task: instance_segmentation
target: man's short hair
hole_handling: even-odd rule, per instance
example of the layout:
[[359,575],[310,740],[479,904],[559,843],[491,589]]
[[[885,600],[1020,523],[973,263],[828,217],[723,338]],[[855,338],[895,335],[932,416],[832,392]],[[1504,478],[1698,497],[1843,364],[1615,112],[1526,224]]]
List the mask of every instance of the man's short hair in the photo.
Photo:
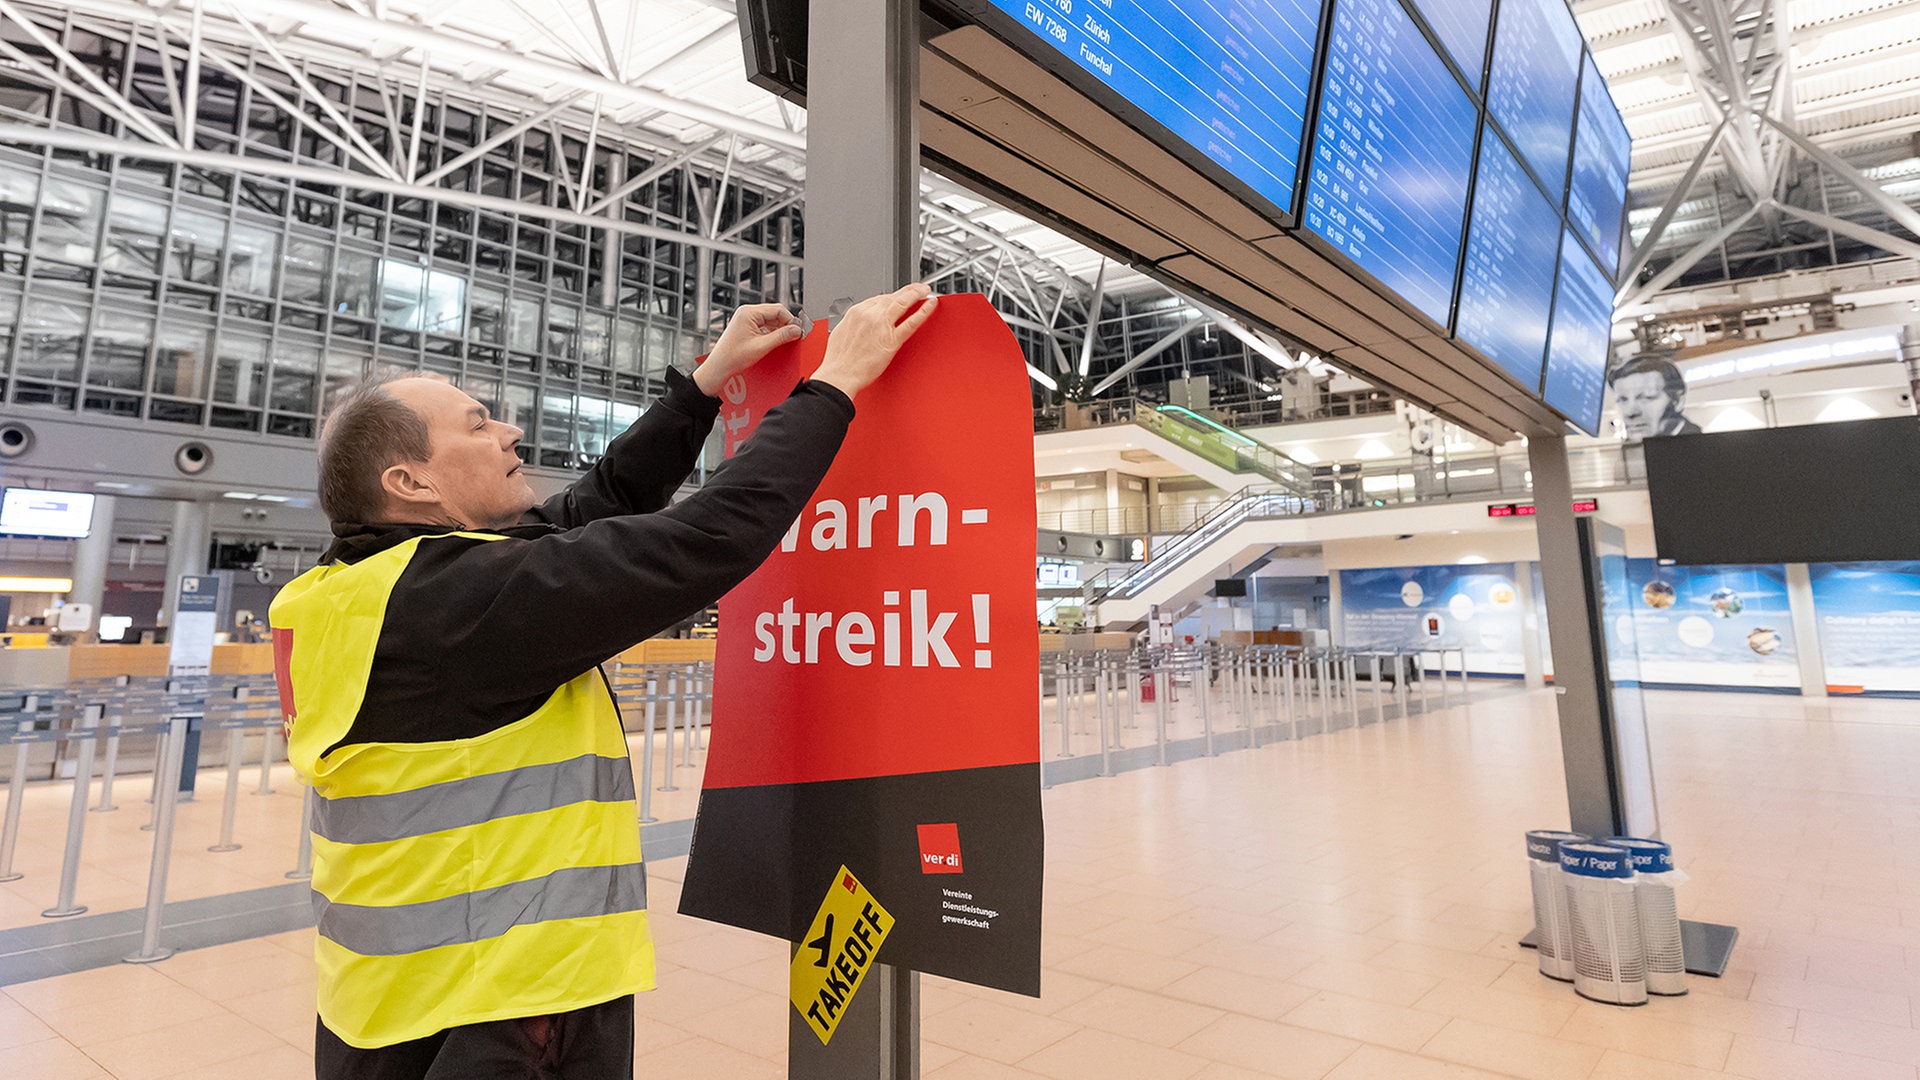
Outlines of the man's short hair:
[[1687,388],[1684,376],[1672,362],[1661,356],[1643,354],[1626,361],[1615,368],[1608,378],[1609,386],[1627,376],[1649,373],[1661,376],[1667,396],[1677,398],[1684,394]]
[[394,464],[425,462],[430,456],[429,430],[423,418],[411,407],[393,396],[386,387],[390,380],[371,380],[351,389],[336,402],[321,431],[318,453],[318,494],[322,510],[332,523],[371,523],[384,519],[387,497],[381,475]]

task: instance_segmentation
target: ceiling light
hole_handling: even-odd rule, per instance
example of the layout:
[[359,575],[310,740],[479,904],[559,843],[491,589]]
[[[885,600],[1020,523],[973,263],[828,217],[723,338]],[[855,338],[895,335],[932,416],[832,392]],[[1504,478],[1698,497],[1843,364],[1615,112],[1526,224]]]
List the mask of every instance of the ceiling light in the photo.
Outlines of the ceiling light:
[[71,593],[73,583],[71,578],[12,576],[0,576],[0,594],[9,593]]
[[1832,401],[1817,415],[1816,422],[1823,423],[1845,422],[1875,418],[1880,415],[1876,410],[1854,398],[1842,396]]

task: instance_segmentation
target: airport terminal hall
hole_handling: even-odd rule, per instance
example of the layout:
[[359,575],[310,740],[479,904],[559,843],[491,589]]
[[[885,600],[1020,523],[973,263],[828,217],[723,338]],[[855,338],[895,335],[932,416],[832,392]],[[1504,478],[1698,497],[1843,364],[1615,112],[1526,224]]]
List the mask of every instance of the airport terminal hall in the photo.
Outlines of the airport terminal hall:
[[1920,0],[0,0],[0,1078],[67,1080],[1920,1080]]

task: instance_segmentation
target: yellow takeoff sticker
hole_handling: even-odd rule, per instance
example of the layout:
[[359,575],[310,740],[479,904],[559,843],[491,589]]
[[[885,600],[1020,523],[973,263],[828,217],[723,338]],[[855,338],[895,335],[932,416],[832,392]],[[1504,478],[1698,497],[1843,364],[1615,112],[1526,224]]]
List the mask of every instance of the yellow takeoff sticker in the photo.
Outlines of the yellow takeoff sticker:
[[804,941],[791,963],[789,998],[824,1045],[829,1042],[854,993],[861,987],[895,921],[843,864],[814,919]]

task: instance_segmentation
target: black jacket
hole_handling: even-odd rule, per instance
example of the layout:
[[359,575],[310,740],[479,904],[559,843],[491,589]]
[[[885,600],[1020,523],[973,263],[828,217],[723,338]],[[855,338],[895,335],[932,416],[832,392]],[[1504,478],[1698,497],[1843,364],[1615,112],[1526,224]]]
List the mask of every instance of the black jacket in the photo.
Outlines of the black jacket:
[[395,585],[380,632],[365,700],[343,744],[427,742],[475,737],[527,717],[556,689],[601,662],[706,608],[762,564],[801,511],[834,459],[855,409],[836,387],[806,381],[763,418],[753,437],[692,496],[671,507],[668,501],[691,471],[720,406],[680,373],[669,372],[667,394],[610,444],[602,460],[565,491],[535,508],[494,542],[450,535],[443,524],[337,524],[323,562],[352,563],[415,537],[426,536]]

